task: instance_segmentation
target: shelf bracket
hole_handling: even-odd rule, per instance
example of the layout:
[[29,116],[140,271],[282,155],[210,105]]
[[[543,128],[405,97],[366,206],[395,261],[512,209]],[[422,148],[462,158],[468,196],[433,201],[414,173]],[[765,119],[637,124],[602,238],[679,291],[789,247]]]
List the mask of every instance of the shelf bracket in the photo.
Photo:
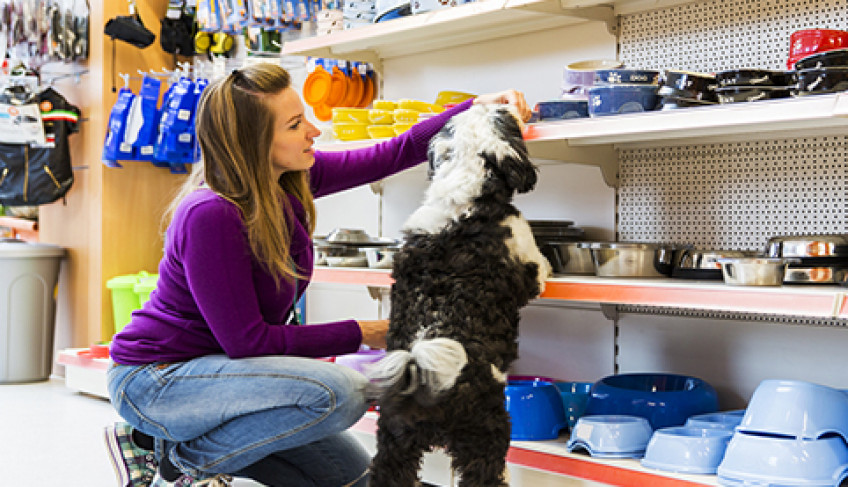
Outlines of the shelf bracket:
[[618,305],[614,304],[607,304],[603,303],[601,305],[600,303],[601,311],[606,319],[616,322],[619,318]]
[[527,140],[527,146],[531,158],[570,163],[599,166],[605,183],[610,188],[616,188],[618,184],[619,163],[617,150],[610,144],[587,146],[571,146],[567,140],[559,139],[551,140]]
[[609,33],[614,36],[618,36],[619,26],[618,18],[615,14],[613,7],[609,6],[600,6],[569,8],[563,7],[568,15],[592,21],[599,21],[604,23]]

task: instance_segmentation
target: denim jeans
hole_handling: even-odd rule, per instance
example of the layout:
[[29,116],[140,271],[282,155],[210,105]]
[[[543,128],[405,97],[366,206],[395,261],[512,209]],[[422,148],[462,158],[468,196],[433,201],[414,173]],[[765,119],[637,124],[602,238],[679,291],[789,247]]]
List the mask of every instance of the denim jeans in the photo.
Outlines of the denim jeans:
[[368,410],[363,393],[367,381],[364,376],[346,367],[314,359],[282,356],[230,359],[223,355],[211,355],[176,363],[157,363],[141,366],[114,365],[108,372],[108,387],[112,403],[120,415],[137,430],[157,438],[159,454],[168,454],[172,463],[184,472],[198,478],[218,473],[247,476],[268,485],[336,487],[350,485],[366,485],[364,477],[370,458],[358,441],[345,431]]

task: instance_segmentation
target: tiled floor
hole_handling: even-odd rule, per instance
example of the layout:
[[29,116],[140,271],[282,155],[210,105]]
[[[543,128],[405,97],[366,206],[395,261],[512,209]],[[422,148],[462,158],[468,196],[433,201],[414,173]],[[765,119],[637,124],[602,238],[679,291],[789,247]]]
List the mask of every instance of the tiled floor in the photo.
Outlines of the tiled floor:
[[[67,388],[61,379],[27,384],[0,384],[0,487],[114,487],[118,484],[107,455],[103,439],[103,427],[120,419],[107,400],[78,393]],[[235,482],[235,487],[256,487],[257,483],[240,479]]]

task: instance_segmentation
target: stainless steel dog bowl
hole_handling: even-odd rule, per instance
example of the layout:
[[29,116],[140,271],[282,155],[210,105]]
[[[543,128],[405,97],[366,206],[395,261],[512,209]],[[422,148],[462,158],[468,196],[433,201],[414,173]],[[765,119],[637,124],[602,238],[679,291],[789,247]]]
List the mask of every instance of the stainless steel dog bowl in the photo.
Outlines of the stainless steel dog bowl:
[[776,236],[769,239],[766,248],[766,253],[769,257],[806,258],[841,257],[848,257],[848,234],[820,234],[816,235]]
[[625,242],[583,242],[577,246],[591,249],[595,273],[599,277],[665,277],[671,274],[673,263],[674,247],[670,245],[651,243]]
[[373,247],[371,248],[366,248],[365,251],[368,267],[382,269],[391,269],[393,265],[393,260],[394,256],[400,249],[400,247]]
[[750,251],[724,250],[707,250],[683,249],[675,255],[672,277],[686,278],[691,279],[711,279],[722,280],[722,274],[721,267],[719,260],[723,258],[744,257],[754,257],[756,252]]
[[801,267],[794,267],[791,265],[786,269],[784,277],[784,283],[805,284],[840,284],[844,282],[848,276],[848,267],[842,266],[825,266],[807,267],[802,264],[797,264]]
[[584,275],[593,275],[595,272],[592,257],[591,249],[578,246],[581,242],[571,241],[573,242],[565,241],[561,242],[546,242],[540,245],[540,249],[550,262],[555,274]]
[[363,229],[356,229],[336,228],[327,235],[326,241],[333,244],[358,244],[370,242],[371,238]]
[[719,259],[725,284],[748,286],[778,286],[782,284],[787,266],[793,262],[797,262],[798,259],[750,257]]

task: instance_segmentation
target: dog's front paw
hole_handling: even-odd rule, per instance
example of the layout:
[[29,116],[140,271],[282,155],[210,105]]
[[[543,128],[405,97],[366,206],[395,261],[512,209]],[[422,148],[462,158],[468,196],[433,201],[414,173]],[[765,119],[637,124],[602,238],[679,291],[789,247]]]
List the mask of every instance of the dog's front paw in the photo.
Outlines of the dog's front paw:
[[549,262],[546,258],[542,257],[542,258],[538,263],[538,272],[537,279],[539,287],[539,295],[543,294],[545,290],[546,284],[547,279],[551,277],[553,273],[551,264]]

